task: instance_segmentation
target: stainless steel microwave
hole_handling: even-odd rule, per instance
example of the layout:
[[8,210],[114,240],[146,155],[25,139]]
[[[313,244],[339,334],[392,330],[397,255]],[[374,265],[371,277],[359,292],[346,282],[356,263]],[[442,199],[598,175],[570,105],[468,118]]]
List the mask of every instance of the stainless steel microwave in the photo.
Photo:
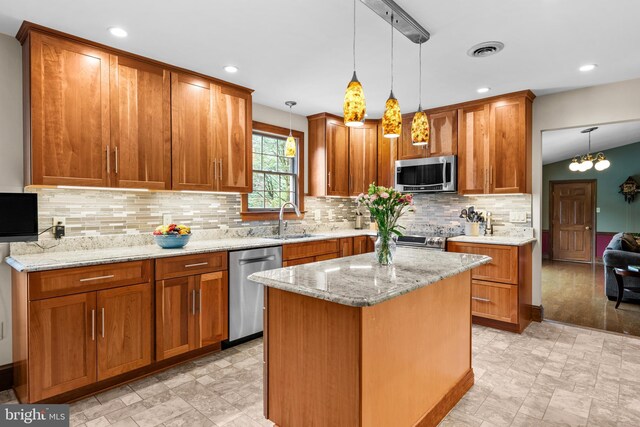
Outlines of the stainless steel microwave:
[[443,156],[406,160],[400,160],[395,162],[395,189],[402,192],[419,193],[452,192],[457,192],[457,156]]

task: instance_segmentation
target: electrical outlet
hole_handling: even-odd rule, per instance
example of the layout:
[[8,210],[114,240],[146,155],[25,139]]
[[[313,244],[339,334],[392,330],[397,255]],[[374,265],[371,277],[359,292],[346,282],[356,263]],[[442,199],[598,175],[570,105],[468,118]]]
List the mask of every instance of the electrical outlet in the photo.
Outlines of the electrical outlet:
[[52,234],[53,234],[55,239],[60,239],[65,236],[66,222],[66,218],[62,217],[53,217],[53,221]]
[[0,322],[0,341],[4,340],[5,336],[4,331],[4,322]]
[[52,224],[54,226],[59,225],[67,227],[66,226],[66,218],[64,217],[53,217]]
[[527,221],[527,216],[526,212],[514,211],[510,211],[509,216],[509,222],[514,223],[526,223]]
[[600,207],[597,207],[596,209],[596,213],[600,213],[601,212]]
[[329,209],[328,212],[328,218],[330,221],[333,220],[334,216],[334,212],[333,209]]
[[167,225],[172,224],[172,215],[168,213],[164,213],[163,215],[162,213],[162,223],[163,225]]
[[321,222],[321,210],[319,209],[315,209],[314,212],[314,220],[319,222],[320,220]]

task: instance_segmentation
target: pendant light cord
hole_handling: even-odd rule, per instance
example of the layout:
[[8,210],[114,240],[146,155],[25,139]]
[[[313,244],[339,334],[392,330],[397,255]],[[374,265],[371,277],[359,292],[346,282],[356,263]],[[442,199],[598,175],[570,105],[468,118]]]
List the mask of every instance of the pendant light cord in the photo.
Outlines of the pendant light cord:
[[422,55],[421,57],[422,49],[422,43],[419,43],[419,110],[422,110],[421,105],[422,81]]
[[356,0],[354,0],[353,3],[353,66],[354,72],[355,74],[356,66]]
[[288,136],[292,136],[292,107],[293,105],[288,106],[290,107],[290,135]]
[[393,75],[393,58],[394,48],[393,39],[394,21],[394,17],[392,13],[391,18],[391,91],[393,91],[393,82],[394,84]]

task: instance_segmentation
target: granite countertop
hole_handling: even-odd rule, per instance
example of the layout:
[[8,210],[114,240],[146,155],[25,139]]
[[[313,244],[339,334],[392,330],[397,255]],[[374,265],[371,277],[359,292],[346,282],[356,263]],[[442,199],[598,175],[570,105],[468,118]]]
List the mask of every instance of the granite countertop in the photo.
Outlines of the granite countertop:
[[159,258],[212,252],[256,248],[340,238],[376,234],[372,231],[349,229],[348,230],[332,231],[314,233],[311,237],[283,240],[265,237],[235,238],[225,238],[213,240],[191,241],[185,248],[177,249],[163,249],[156,245],[137,246],[60,252],[45,252],[36,254],[16,255],[9,256],[5,260],[8,265],[21,272],[32,272],[75,267]]
[[398,247],[394,260],[394,264],[390,266],[380,266],[372,253],[265,271],[252,274],[249,279],[267,286],[332,302],[357,307],[372,306],[471,269],[480,265],[490,262],[491,258],[486,256],[433,251],[416,248]]
[[522,237],[500,236],[471,236],[464,235],[448,238],[448,241],[454,242],[469,243],[491,244],[513,246],[523,246],[537,241],[537,239],[533,237]]

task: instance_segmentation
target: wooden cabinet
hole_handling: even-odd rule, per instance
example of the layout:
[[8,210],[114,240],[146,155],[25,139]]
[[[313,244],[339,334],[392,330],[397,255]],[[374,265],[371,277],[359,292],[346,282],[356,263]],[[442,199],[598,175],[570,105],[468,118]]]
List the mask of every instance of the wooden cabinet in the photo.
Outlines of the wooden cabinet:
[[353,238],[354,242],[353,244],[354,248],[353,253],[355,255],[372,252],[374,251],[374,247],[375,237],[371,236],[357,236]]
[[251,93],[223,86],[218,86],[214,114],[215,121],[213,129],[216,148],[216,157],[219,163],[218,168],[219,179],[217,187],[217,191],[239,192],[250,193],[252,189],[252,103]]
[[430,125],[430,140],[428,146],[428,157],[434,157],[441,156],[456,155],[458,151],[458,125],[457,110],[451,110],[432,112],[427,112]]
[[340,257],[341,245],[340,240],[344,243],[344,239],[328,239],[330,240],[285,244],[282,251],[283,263],[284,267],[302,264]]
[[378,154],[377,177],[376,184],[387,187],[393,187],[395,184],[395,161],[397,160],[398,150],[398,138],[384,138],[382,134],[382,128],[380,124],[378,127]]
[[151,310],[152,305],[151,284],[146,283],[137,285],[114,288],[97,292],[97,312],[99,328],[96,332],[97,338],[98,360],[97,381],[103,380],[150,364],[153,339],[151,332],[152,315]]
[[111,55],[110,62],[111,145],[113,152],[113,167],[111,168],[114,186],[132,188],[144,188],[162,190],[171,188],[171,86],[169,71],[161,67],[133,59]]
[[400,137],[398,137],[396,142],[397,146],[397,160],[404,160],[428,157],[428,146],[424,145],[420,146],[413,145],[411,134],[411,126],[414,113],[410,114],[406,114],[402,116],[402,129]]
[[340,257],[344,257],[353,255],[354,253],[354,239],[352,238],[340,238],[339,241],[340,252],[339,253]]
[[25,93],[25,155],[26,185],[60,185],[238,192],[252,192],[252,154],[251,143],[252,99],[250,90],[198,74],[192,74],[161,63],[24,22],[18,36],[23,45]]
[[325,113],[321,113],[308,117],[309,129],[309,196],[342,196],[357,195],[367,190],[370,183],[376,181],[377,175],[377,157],[378,127],[376,122],[366,122],[362,128],[351,128],[344,125],[342,118]]
[[369,122],[358,128],[353,127],[349,128],[349,196],[356,196],[367,192],[370,184],[376,182],[377,174],[377,138],[378,132],[377,125],[373,122]]
[[[166,359],[204,347],[219,343],[228,338],[228,275],[226,269],[226,252],[186,256],[161,259],[156,261],[157,276],[160,280],[156,281],[156,356],[158,360]],[[219,270],[195,275],[198,269]],[[224,255],[224,264],[218,264],[215,260]],[[201,261],[195,257],[203,257],[212,261]]]
[[[93,383],[96,379],[96,339],[95,322],[96,294],[92,292],[35,301],[29,303],[28,340],[28,402],[35,402]],[[24,396],[20,399],[25,403]]]
[[531,323],[531,289],[532,273],[531,268],[532,252],[531,245],[517,246],[456,242],[448,241],[447,250],[451,252],[465,253],[490,256],[492,261],[472,270],[472,307],[473,321],[476,323],[520,333]]
[[[151,363],[153,337],[151,333],[152,311],[151,286],[150,282],[131,285],[122,285],[136,276],[141,280],[148,280],[148,276],[132,273],[141,269],[140,263],[147,264],[141,271],[148,272],[149,261],[136,262],[33,273],[14,273],[14,322],[22,327],[15,329],[15,341],[24,343],[29,352],[14,360],[19,366],[26,365],[26,370],[18,369],[15,382],[21,402],[36,402],[79,389],[109,378],[147,366]],[[19,291],[15,288],[21,285],[31,289]],[[78,283],[87,284],[85,288],[79,287]],[[64,277],[64,272],[68,272],[68,281]],[[98,271],[102,271],[101,275],[93,276]],[[24,306],[29,310],[20,310]]]
[[531,120],[533,95],[529,91],[502,98],[494,98],[489,102],[460,107],[458,114],[458,188],[460,194],[488,194],[527,193],[531,192]]
[[109,99],[109,55],[95,48],[33,31],[25,44],[25,83],[27,96],[25,100],[25,129],[27,185],[52,185],[109,186],[110,165],[108,159],[110,154]]

